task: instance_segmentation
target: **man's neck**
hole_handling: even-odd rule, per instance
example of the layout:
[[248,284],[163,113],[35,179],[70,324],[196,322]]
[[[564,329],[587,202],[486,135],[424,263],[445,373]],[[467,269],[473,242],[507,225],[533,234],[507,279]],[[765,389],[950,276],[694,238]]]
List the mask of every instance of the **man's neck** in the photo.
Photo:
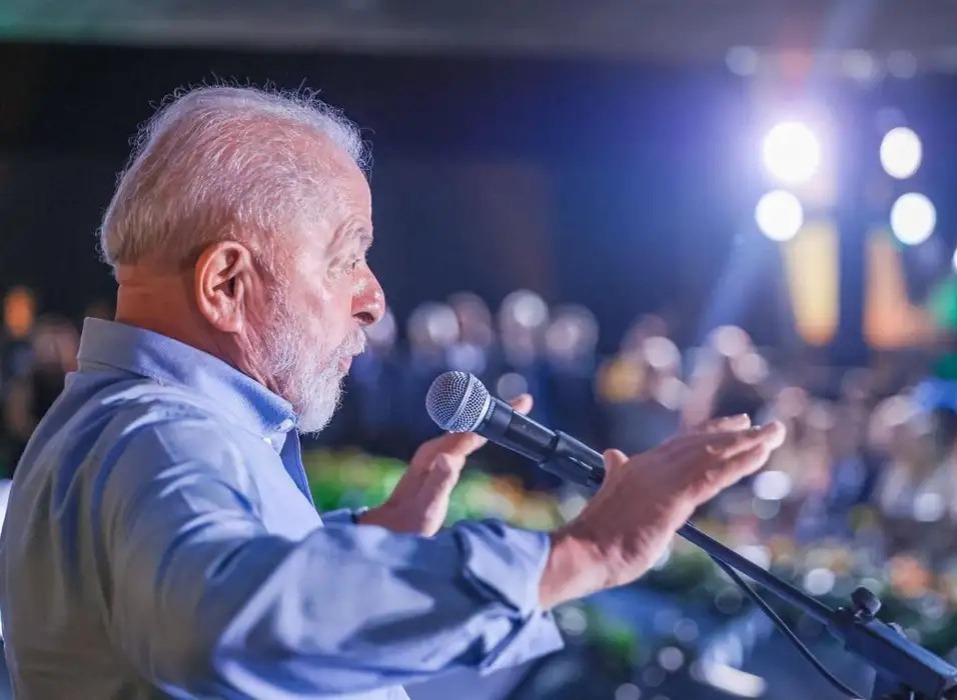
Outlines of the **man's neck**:
[[244,346],[241,339],[218,332],[201,314],[192,298],[192,276],[186,271],[168,271],[145,265],[118,266],[117,273],[118,288],[115,321],[167,336],[217,357],[277,393],[278,388],[268,375],[258,369],[250,356],[250,349]]

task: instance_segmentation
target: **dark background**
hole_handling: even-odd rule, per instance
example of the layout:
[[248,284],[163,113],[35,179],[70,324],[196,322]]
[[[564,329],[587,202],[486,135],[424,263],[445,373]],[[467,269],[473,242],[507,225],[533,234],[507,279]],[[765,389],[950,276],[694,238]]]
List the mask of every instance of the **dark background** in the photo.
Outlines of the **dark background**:
[[[400,319],[418,302],[462,289],[476,290],[494,304],[515,287],[531,287],[551,302],[581,301],[598,314],[605,347],[614,342],[638,313],[663,310],[676,320],[678,340],[696,342],[705,303],[734,246],[769,246],[754,230],[752,210],[760,191],[758,146],[761,135],[746,82],[722,66],[582,58],[306,54],[201,49],[0,43],[5,88],[0,115],[0,280],[6,286],[25,283],[39,291],[42,309],[80,316],[89,300],[113,294],[108,269],[96,260],[95,231],[136,128],[165,96],[180,86],[225,79],[292,88],[311,86],[362,126],[373,147],[372,181],[377,239],[371,258]],[[900,107],[924,140],[926,156],[917,181],[937,205],[940,239],[953,240],[954,208],[948,195],[957,167],[957,148],[951,135],[957,110],[957,79],[945,76],[921,76],[868,87],[809,79],[798,87],[801,99],[815,98],[831,107],[845,162],[843,209],[836,212],[851,251],[871,216],[855,194],[866,185],[864,173],[880,172],[875,150],[881,134],[873,115],[882,105]],[[781,342],[779,268],[773,251],[765,250],[746,300],[733,314],[761,342]],[[850,332],[843,328],[841,341],[856,346],[852,318],[860,313],[860,272],[843,281]],[[859,255],[848,255],[844,265],[859,265]]]

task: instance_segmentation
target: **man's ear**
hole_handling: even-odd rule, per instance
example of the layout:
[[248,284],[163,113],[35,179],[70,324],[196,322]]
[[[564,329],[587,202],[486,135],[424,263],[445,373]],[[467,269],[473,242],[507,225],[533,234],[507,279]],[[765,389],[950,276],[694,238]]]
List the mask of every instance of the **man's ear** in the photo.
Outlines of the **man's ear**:
[[240,333],[245,325],[248,308],[257,293],[261,294],[263,290],[255,288],[263,282],[256,271],[253,258],[248,248],[237,241],[222,241],[210,245],[201,252],[194,268],[194,294],[199,312],[217,330],[227,333]]

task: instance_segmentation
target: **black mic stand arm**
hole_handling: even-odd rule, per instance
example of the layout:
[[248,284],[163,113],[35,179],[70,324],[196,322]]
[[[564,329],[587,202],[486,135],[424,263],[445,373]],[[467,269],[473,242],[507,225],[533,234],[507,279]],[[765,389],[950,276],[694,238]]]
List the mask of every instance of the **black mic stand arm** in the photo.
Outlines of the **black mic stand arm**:
[[[957,700],[957,668],[907,638],[900,627],[880,621],[876,616],[881,604],[873,593],[861,586],[851,595],[851,605],[834,610],[700,531],[687,522],[677,531],[680,536],[699,547],[711,556],[738,571],[823,625],[853,653],[873,668],[876,674],[871,700]],[[543,469],[593,491],[598,489],[604,477],[604,468],[592,466],[588,457],[592,450],[576,439],[560,431],[556,431],[555,449],[548,461],[538,463]]]

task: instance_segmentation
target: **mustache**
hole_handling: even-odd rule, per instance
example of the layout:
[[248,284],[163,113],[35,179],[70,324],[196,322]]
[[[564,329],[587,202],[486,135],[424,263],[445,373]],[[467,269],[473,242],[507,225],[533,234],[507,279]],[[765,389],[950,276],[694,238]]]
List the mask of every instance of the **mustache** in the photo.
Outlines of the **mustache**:
[[337,354],[339,358],[346,359],[362,353],[366,350],[367,341],[365,333],[360,330],[345,340],[339,348]]

